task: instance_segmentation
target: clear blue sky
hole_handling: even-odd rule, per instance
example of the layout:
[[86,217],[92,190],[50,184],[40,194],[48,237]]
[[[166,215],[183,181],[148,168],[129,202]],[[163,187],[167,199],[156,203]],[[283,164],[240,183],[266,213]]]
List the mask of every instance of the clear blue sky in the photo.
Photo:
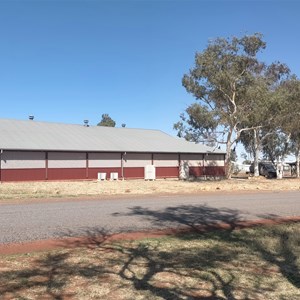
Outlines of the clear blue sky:
[[25,1],[0,1],[0,118],[27,119],[29,114],[33,114],[36,120],[80,124],[87,118],[93,126],[98,123],[103,113],[108,113],[117,123],[117,127],[126,122],[127,127],[159,129],[176,136],[172,126],[179,119],[179,115],[193,99],[181,85],[182,76],[193,66],[195,52],[205,48],[209,39],[262,32],[267,43],[267,48],[261,56],[262,60],[269,62],[276,60],[287,63],[293,73],[300,77],[300,1],[170,1],[125,1]]

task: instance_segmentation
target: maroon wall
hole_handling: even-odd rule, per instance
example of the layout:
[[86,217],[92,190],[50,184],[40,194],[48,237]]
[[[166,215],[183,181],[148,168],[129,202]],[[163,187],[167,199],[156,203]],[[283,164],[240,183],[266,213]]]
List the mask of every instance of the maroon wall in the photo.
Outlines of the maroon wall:
[[189,175],[191,175],[195,177],[198,177],[203,176],[203,167],[189,167]]
[[1,172],[1,181],[32,181],[45,180],[46,178],[46,169],[2,169]]
[[89,168],[88,171],[88,179],[97,179],[98,177],[98,173],[106,173],[106,178],[109,179],[110,177],[110,173],[118,173],[118,177],[121,178],[122,174],[121,168]]
[[78,179],[86,179],[86,168],[49,168],[48,171],[48,180],[59,180]]
[[[97,179],[99,173],[107,173],[106,179],[110,179],[110,173],[118,173],[118,178],[122,179],[122,171],[121,167],[107,167],[103,168],[99,167],[89,168],[48,168],[48,155],[45,155],[45,168],[27,169],[0,169],[0,181],[26,181],[49,180],[74,180]],[[189,174],[198,177],[206,175],[209,176],[225,176],[225,167],[215,166],[207,166],[205,167],[189,167]],[[179,178],[179,167],[173,167],[156,167],[156,178]],[[144,167],[124,167],[123,172],[125,179],[144,178]],[[88,160],[87,165],[88,167]]]
[[156,177],[159,178],[178,178],[179,176],[179,167],[156,167]]
[[[107,173],[106,178],[110,179],[110,173],[114,172],[118,173],[119,180],[122,178],[122,172],[121,168],[88,168],[90,169],[82,168],[49,168],[46,175],[46,169],[1,169],[1,181],[27,181],[50,180],[72,180],[97,179],[99,173]],[[189,174],[196,177],[205,176],[225,176],[225,167],[190,167]],[[179,178],[179,167],[156,167],[156,178]],[[144,178],[144,167],[129,167],[123,169],[125,179]]]
[[210,167],[205,167],[204,174],[208,176],[225,176],[225,167],[217,166],[208,166]]
[[124,177],[125,179],[134,178],[144,178],[144,167],[127,167],[129,168],[124,168],[123,173],[124,171]]
[[225,176],[225,167],[217,166],[208,166],[204,167],[190,167],[189,170],[189,175],[196,176],[194,177],[209,176]]

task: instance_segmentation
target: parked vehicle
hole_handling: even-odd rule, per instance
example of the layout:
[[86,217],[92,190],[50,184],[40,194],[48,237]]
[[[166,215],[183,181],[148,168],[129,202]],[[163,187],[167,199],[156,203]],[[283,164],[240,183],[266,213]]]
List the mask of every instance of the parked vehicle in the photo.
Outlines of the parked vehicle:
[[[267,178],[276,178],[277,176],[277,174],[275,166],[270,162],[259,162],[258,167],[259,171],[259,175],[263,176]],[[250,173],[254,174],[254,164],[253,162],[250,166]]]

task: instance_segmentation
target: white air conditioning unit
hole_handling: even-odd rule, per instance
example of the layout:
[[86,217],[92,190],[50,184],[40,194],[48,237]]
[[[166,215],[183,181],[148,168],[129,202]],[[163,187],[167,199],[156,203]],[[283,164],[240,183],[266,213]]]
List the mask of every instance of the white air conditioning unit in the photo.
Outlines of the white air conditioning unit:
[[118,180],[118,173],[117,172],[114,172],[110,173],[110,180]]
[[98,173],[98,181],[105,180],[106,180],[106,173]]
[[154,165],[146,165],[144,171],[145,180],[155,180],[156,178],[156,170]]

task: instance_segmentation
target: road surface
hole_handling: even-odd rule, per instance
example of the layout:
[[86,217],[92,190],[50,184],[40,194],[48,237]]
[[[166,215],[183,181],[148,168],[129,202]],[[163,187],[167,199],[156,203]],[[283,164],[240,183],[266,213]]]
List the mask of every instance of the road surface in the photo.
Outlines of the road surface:
[[0,204],[0,244],[48,239],[102,233],[114,233],[179,227],[212,224],[216,222],[225,222],[230,223],[242,220],[252,220],[266,218],[292,216],[300,216],[300,191],[278,192],[218,193],[205,193],[197,195],[152,196],[142,197],[130,197],[117,199],[69,200],[16,204]]

